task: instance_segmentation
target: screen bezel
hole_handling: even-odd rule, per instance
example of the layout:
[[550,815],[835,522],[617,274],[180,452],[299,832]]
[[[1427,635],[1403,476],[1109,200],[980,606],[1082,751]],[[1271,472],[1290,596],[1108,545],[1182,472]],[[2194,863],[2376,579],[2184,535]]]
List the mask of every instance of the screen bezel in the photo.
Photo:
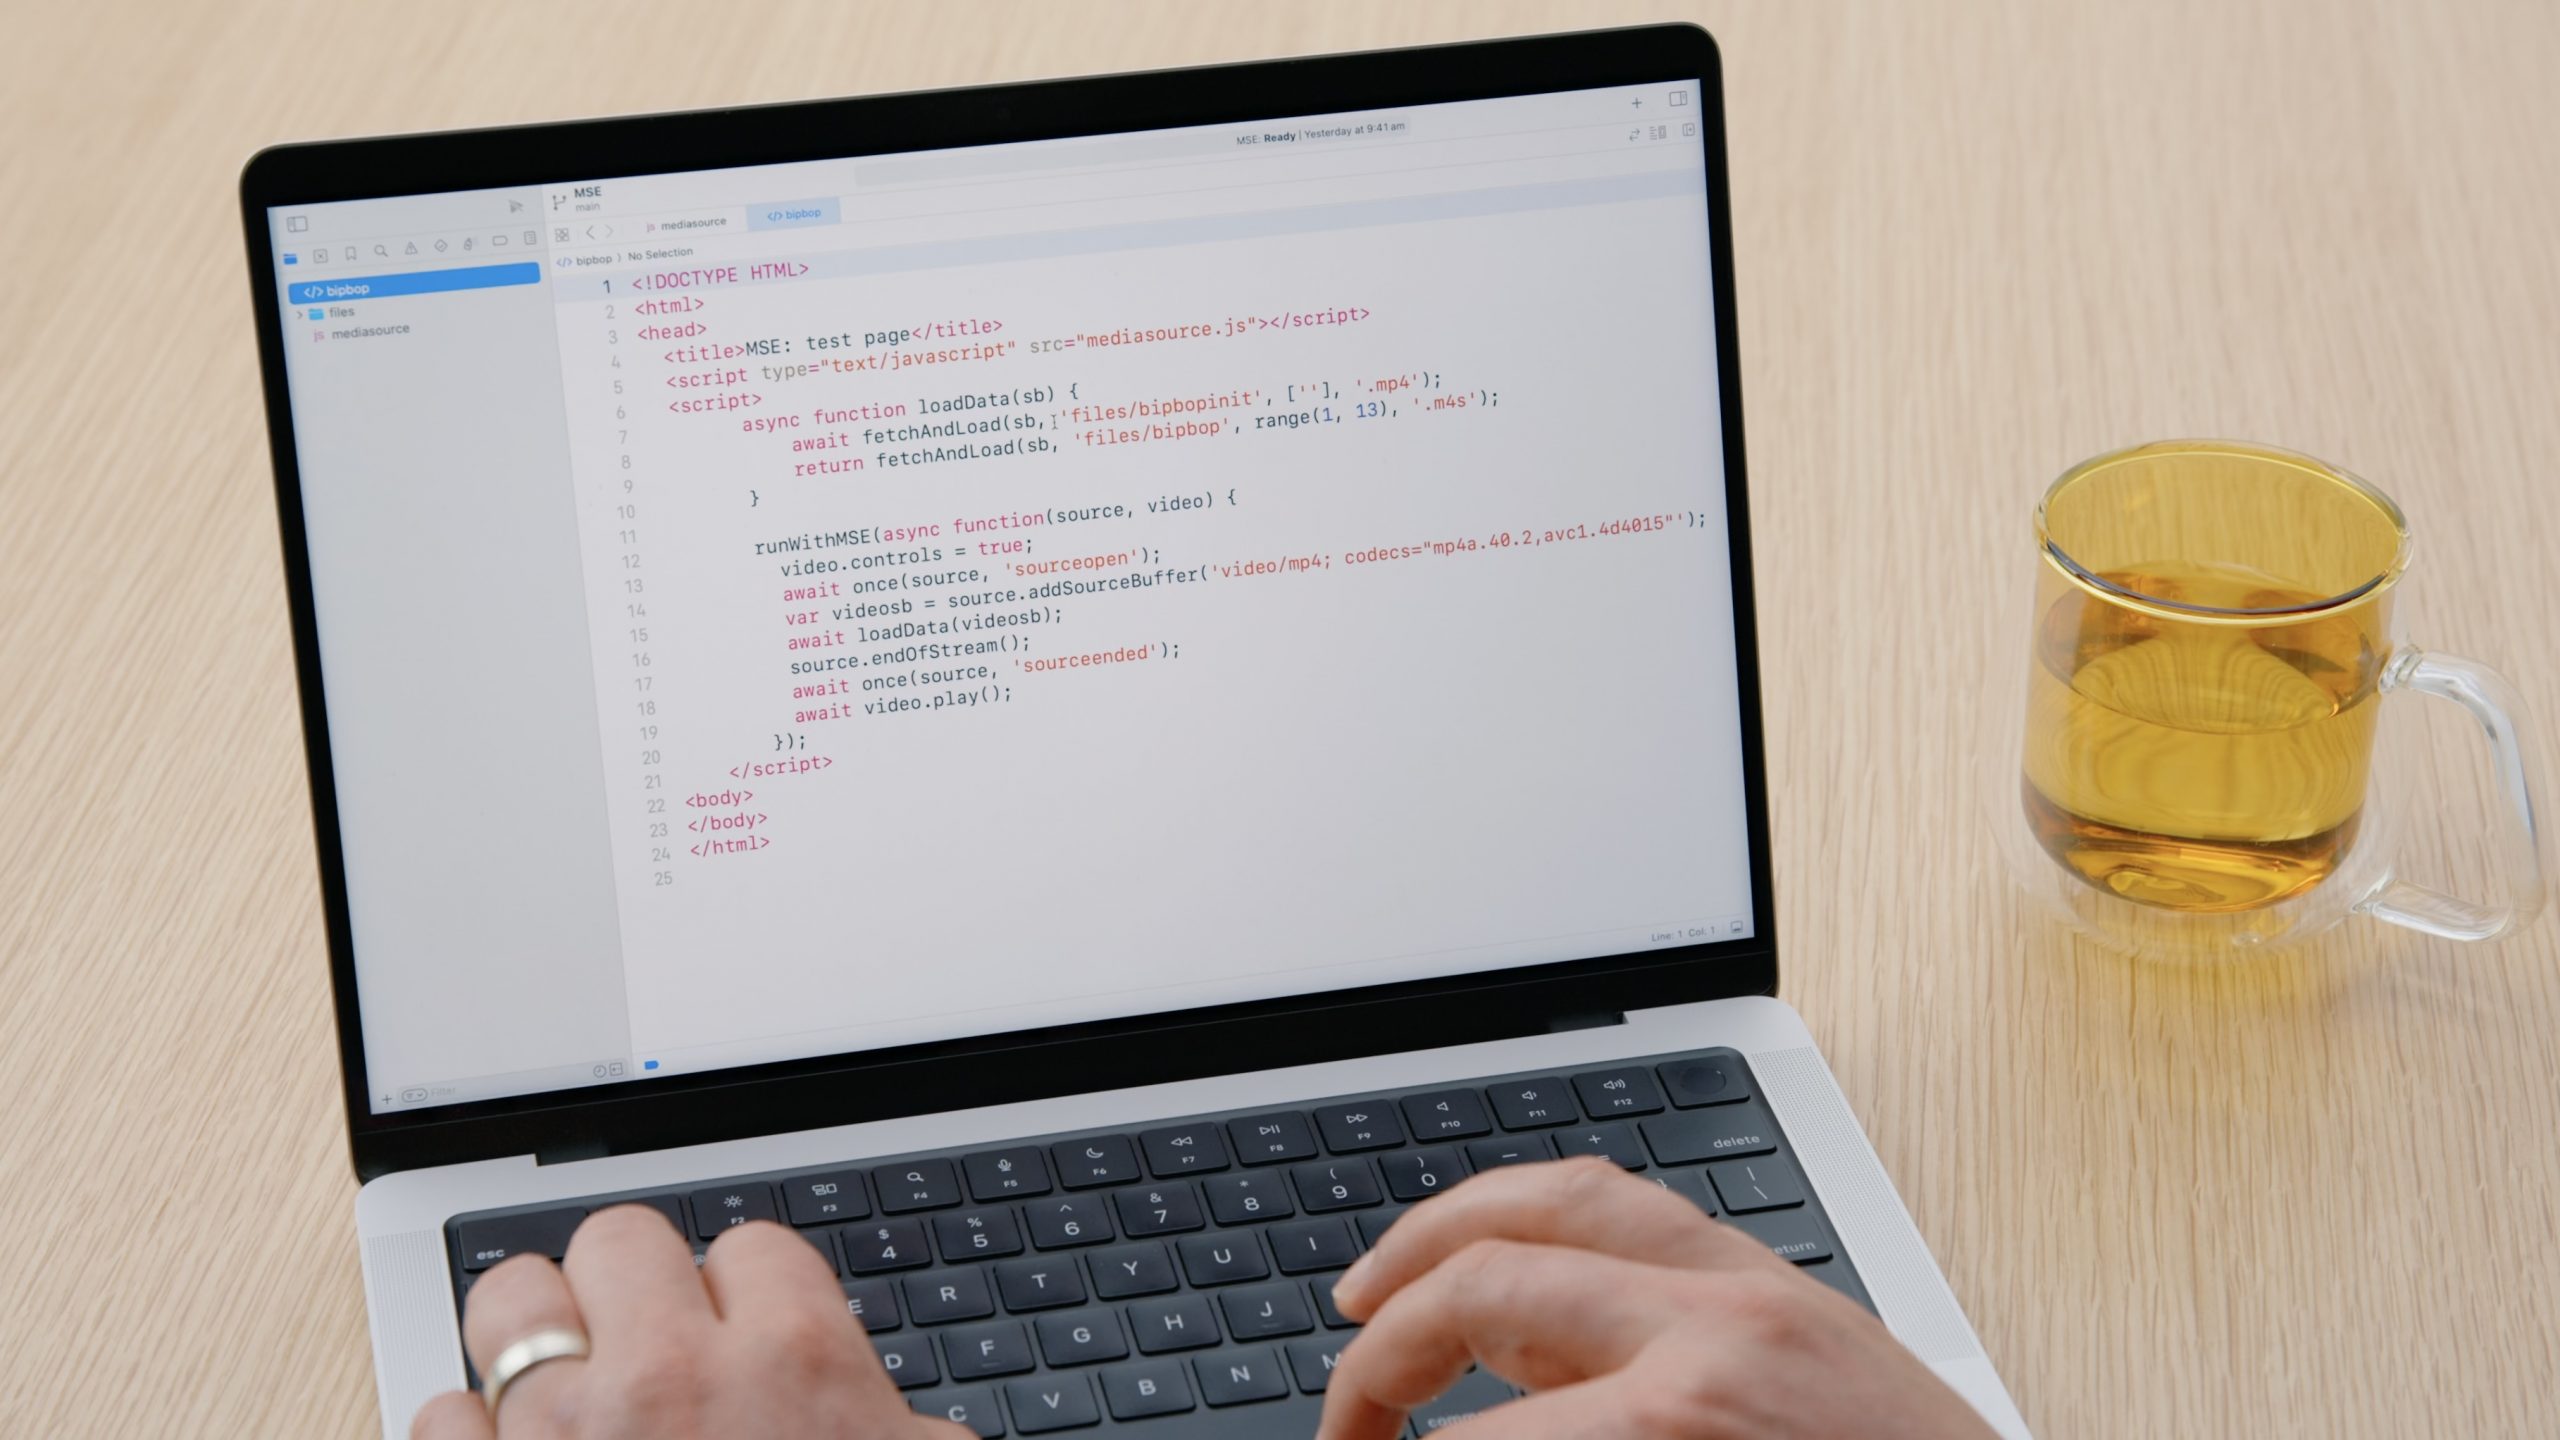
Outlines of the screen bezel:
[[[1486,1039],[1608,1019],[1631,1009],[1775,991],[1778,977],[1740,394],[1720,60],[1713,38],[1695,25],[1661,26],[862,98],[269,147],[247,162],[240,190],[289,599],[352,1157],[359,1176],[525,1153],[571,1159]],[[1746,803],[1754,934],[1751,938],[650,1079],[376,1115],[370,1108],[348,898],[268,213],[275,206],[871,155],[1506,97],[1658,81],[1696,81],[1707,194]]]

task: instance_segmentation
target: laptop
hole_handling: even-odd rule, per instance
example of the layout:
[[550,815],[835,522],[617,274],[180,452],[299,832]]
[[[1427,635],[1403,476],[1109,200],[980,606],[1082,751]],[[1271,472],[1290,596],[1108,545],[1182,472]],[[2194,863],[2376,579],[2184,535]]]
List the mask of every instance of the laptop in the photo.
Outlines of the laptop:
[[[1329,1284],[1409,1206],[1478,1171],[1599,1154],[1720,1216],[1872,1311],[2007,1436],[2026,1430],[1799,1017],[1781,1001],[1753,615],[1719,57],[1703,30],[1673,26],[1103,78],[268,149],[241,187],[298,665],[382,1424],[395,1437],[431,1394],[470,1382],[457,1317],[474,1279],[511,1254],[558,1254],[585,1213],[637,1199],[702,1247],[731,1224],[778,1220],[823,1253],[907,1398],[984,1436],[1305,1437],[1349,1336]],[[1414,1417],[1421,1434],[1511,1395],[1481,1372]]]

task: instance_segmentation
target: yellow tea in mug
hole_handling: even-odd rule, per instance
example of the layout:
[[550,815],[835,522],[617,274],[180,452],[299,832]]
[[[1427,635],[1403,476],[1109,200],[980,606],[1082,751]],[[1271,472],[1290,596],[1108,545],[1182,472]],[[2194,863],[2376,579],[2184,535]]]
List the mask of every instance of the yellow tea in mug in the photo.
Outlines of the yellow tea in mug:
[[2043,538],[2023,762],[2026,817],[2044,849],[2077,876],[2125,898],[2180,911],[2233,911],[2273,903],[2320,884],[2352,846],[2366,790],[2388,640],[2389,588],[2405,559],[2405,529],[2390,502],[2357,481],[2298,456],[2246,446],[2182,441],[2108,456],[2058,480],[2039,515]]

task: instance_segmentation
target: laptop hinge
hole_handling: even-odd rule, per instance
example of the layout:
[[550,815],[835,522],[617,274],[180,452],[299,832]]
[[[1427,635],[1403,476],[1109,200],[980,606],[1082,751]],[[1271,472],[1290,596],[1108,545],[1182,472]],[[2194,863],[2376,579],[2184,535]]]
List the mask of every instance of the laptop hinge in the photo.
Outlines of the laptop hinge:
[[[1488,1032],[1470,1033],[1462,1037],[1465,1042],[1537,1033],[1558,1033],[1625,1025],[1626,1012],[1614,1009],[1576,1009],[1555,1011],[1545,1018],[1542,1030],[1507,1024],[1494,1027]],[[534,1158],[538,1165],[562,1164],[595,1159],[639,1149],[657,1148],[657,1144],[619,1145],[606,1138],[585,1137],[535,1149]],[[696,1143],[681,1139],[666,1139],[663,1144]],[[696,1138],[704,1140],[724,1137],[707,1135]]]

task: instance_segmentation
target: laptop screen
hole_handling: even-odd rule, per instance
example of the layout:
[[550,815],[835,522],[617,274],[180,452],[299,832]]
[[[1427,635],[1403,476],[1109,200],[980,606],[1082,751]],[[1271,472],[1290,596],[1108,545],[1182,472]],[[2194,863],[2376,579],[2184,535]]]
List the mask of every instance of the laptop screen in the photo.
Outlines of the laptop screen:
[[1695,84],[1667,83],[1261,122],[296,206],[269,211],[366,1069],[377,1114],[1743,938],[1755,933],[1706,198]]

